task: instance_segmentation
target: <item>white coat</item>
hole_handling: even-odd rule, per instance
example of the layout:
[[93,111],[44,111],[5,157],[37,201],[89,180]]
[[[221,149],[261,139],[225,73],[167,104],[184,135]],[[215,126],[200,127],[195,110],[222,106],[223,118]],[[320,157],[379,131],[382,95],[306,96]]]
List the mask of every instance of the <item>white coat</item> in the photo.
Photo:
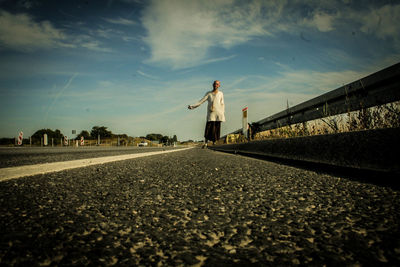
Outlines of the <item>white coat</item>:
[[205,95],[200,101],[193,105],[191,105],[191,108],[195,108],[199,106],[207,100],[208,101],[207,114],[207,121],[225,121],[225,109],[223,93],[219,91],[215,94],[214,95],[213,91],[208,91]]

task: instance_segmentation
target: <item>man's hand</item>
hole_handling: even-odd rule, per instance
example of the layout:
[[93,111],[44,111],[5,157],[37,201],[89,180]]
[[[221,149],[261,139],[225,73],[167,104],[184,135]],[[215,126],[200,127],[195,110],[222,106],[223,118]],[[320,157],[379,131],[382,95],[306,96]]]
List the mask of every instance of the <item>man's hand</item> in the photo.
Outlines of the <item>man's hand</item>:
[[190,105],[188,105],[188,109],[192,109],[194,108]]

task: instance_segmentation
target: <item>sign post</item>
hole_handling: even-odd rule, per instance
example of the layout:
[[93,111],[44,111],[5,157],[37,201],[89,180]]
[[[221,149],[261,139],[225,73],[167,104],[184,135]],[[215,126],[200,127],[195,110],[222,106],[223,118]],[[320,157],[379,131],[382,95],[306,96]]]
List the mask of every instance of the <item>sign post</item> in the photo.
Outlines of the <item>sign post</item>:
[[68,137],[66,136],[64,136],[64,146],[68,146]]
[[247,139],[248,137],[248,107],[244,107],[246,108],[242,109],[242,130],[243,134]]
[[80,145],[83,146],[84,146],[84,138],[85,137],[81,136],[80,141]]

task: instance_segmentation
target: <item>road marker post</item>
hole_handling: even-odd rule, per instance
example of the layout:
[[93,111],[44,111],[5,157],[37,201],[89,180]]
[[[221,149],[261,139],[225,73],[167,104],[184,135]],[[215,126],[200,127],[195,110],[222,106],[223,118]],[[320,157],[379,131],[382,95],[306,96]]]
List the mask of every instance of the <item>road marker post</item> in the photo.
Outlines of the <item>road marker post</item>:
[[44,146],[47,146],[48,144],[48,137],[46,133],[43,135],[43,138]]
[[248,107],[246,107],[242,109],[242,132],[246,139],[248,138]]
[[19,134],[18,138],[17,143],[19,146],[22,145],[23,139],[23,134],[22,130]]

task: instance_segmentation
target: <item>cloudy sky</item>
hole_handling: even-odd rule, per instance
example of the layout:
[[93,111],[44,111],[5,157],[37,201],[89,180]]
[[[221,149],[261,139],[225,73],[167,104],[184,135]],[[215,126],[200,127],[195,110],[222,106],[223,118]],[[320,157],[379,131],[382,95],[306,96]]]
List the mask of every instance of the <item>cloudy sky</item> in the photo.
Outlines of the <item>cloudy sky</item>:
[[377,1],[326,0],[256,1],[212,0],[197,1],[177,0],[114,0],[60,1],[0,0],[0,137],[15,137],[21,130],[26,138],[41,128],[59,129],[66,135],[71,136],[71,131],[90,130],[95,125],[108,127],[113,133],[125,133],[133,137],[154,133],[172,136],[176,134],[179,140],[202,140],[206,115],[206,103],[194,110],[188,110],[187,105],[197,102],[211,87],[213,80],[220,79],[225,98],[227,122],[222,125],[222,134],[241,128],[241,109],[247,106],[249,110],[249,121],[254,122],[285,109],[287,102],[292,106],[392,65],[400,61],[400,1]]

